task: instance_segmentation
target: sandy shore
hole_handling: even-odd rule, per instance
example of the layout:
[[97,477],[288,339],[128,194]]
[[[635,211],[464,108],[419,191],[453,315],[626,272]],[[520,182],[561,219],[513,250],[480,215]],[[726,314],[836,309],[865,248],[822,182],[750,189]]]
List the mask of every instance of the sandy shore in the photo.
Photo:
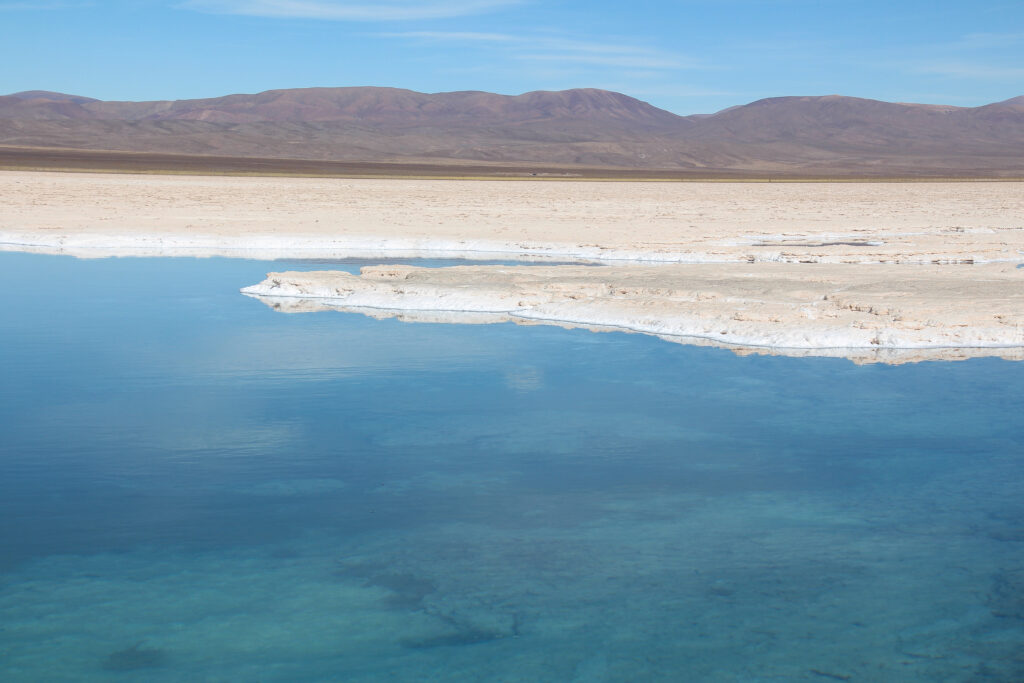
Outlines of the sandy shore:
[[[369,270],[364,277],[277,275],[248,293],[278,297],[275,307],[293,310],[323,307],[399,312],[411,319],[494,321],[500,319],[635,330],[679,340],[800,351],[852,346],[870,350],[969,347],[1008,357],[1020,356],[1004,349],[1023,346],[1024,270],[1014,267],[1024,261],[1024,184],[1007,182],[925,183],[726,183],[494,181],[395,179],[313,179],[0,172],[0,250],[71,254],[79,257],[213,255],[265,258],[442,257],[569,260],[617,264],[608,268],[533,267],[527,272],[495,266],[428,272]],[[678,265],[641,267],[642,262]]]

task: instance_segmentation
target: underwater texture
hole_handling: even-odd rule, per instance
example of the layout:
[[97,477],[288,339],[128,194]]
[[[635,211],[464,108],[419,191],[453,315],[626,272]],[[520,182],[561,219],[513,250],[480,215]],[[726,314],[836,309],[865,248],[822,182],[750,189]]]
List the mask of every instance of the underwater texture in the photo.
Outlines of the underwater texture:
[[173,259],[105,260],[0,253],[0,679],[7,681],[347,680],[470,681],[1020,681],[1024,673],[1024,363],[994,359],[859,366],[843,359],[737,356],[727,350],[682,346],[639,335],[500,325],[411,324],[332,312],[283,315],[237,293],[269,270],[324,268],[322,263]]

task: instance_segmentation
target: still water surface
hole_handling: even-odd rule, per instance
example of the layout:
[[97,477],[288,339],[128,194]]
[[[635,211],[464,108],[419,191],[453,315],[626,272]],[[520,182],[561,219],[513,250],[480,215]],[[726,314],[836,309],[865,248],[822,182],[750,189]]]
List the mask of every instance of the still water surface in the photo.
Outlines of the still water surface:
[[646,336],[538,327],[406,324],[335,313],[282,315],[236,292],[271,270],[324,267],[320,264],[188,259],[79,259],[0,253],[0,680],[413,681],[1020,681],[1024,674],[1024,364],[991,359],[898,366],[857,366],[845,360],[739,357],[725,350],[674,345]]

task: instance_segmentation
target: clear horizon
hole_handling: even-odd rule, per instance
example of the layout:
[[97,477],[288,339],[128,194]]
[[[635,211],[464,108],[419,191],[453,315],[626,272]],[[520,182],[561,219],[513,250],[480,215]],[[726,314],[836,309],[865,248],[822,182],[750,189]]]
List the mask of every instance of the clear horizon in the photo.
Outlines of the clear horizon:
[[1024,4],[1008,2],[955,3],[912,0],[896,5],[869,0],[853,7],[844,3],[803,0],[652,1],[636,7],[601,1],[534,2],[529,0],[391,0],[369,4],[337,0],[115,0],[103,4],[86,0],[15,2],[0,0],[0,19],[7,29],[0,56],[11,67],[0,75],[0,93],[47,90],[110,100],[191,99],[301,87],[382,86],[429,92],[477,90],[513,95],[531,91],[593,87],[621,92],[681,115],[707,113],[767,97],[836,94],[888,101],[977,106],[1024,95]]

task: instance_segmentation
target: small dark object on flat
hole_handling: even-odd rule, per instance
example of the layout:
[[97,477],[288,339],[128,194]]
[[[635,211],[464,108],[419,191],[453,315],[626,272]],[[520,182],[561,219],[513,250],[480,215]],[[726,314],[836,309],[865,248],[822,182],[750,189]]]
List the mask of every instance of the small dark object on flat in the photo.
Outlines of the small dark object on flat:
[[880,243],[867,241],[842,241],[820,242],[802,242],[775,241],[771,242],[759,242],[752,245],[758,247],[817,247],[840,246],[880,246]]
[[111,653],[103,662],[102,669],[109,671],[131,671],[162,666],[166,658],[165,652],[159,649],[142,647],[145,641],[139,641],[128,648]]

